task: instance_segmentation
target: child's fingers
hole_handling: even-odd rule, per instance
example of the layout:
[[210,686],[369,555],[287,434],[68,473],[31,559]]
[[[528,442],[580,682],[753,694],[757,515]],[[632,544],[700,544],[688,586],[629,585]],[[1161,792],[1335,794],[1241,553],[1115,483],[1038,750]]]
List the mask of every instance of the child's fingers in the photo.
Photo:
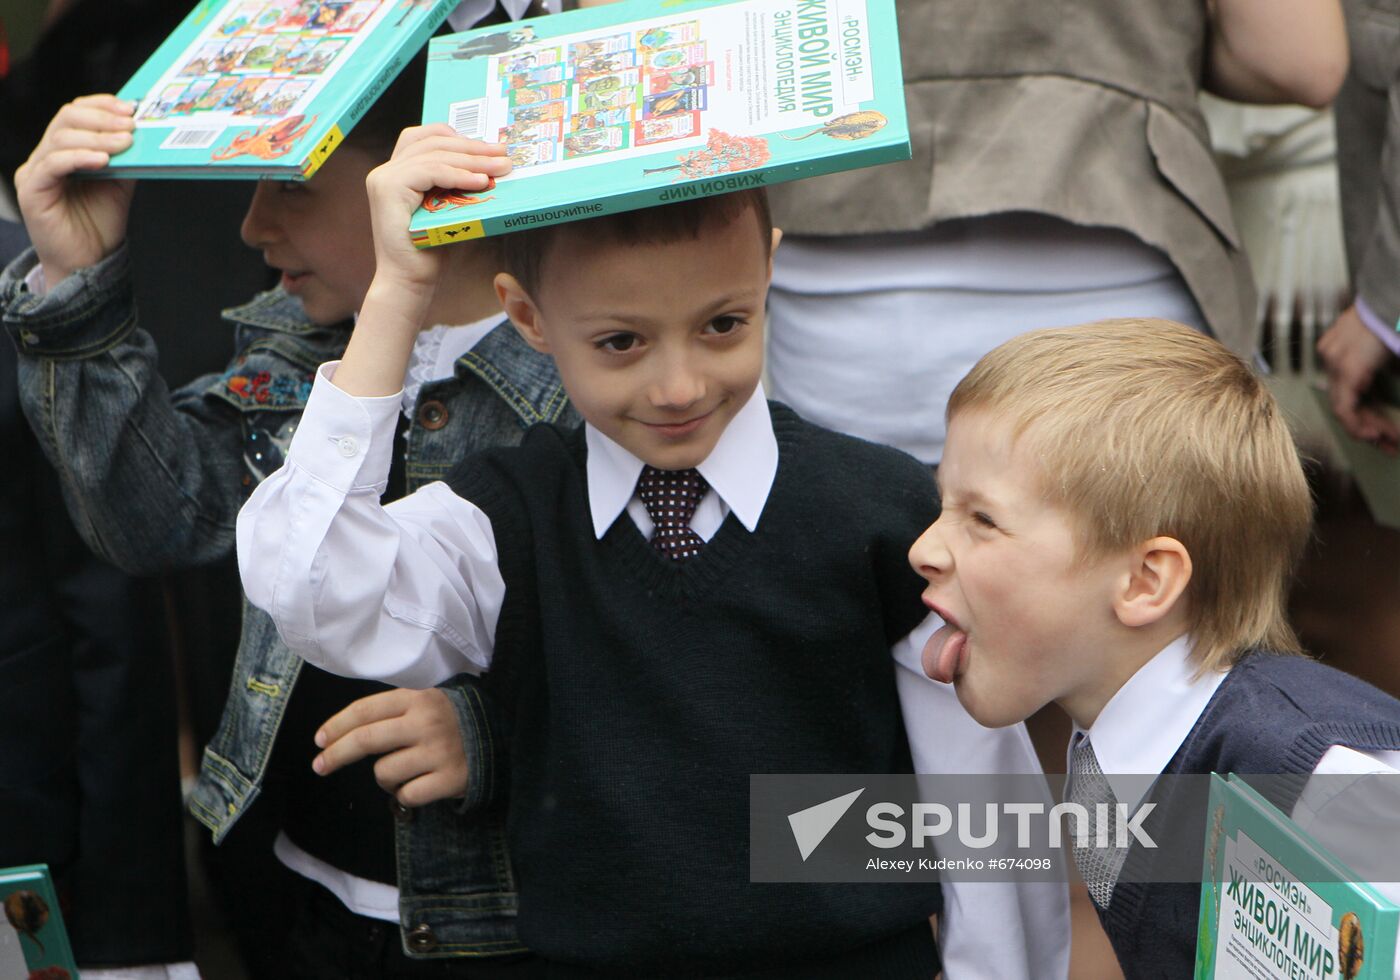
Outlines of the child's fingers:
[[488,188],[494,180],[493,176],[466,168],[446,163],[438,163],[423,169],[421,178],[415,182],[415,190],[425,192],[435,187],[448,189],[482,191]]
[[63,128],[49,134],[46,139],[48,155],[61,150],[82,149],[96,150],[108,153],[117,153],[131,145],[133,138],[132,132],[126,131]]
[[395,159],[412,154],[419,154],[437,149],[459,150],[485,156],[506,156],[505,144],[488,142],[461,136],[445,124],[433,124],[406,130],[401,134],[393,155]]
[[396,154],[388,166],[392,168],[412,165],[417,162],[434,159],[450,159],[469,169],[497,176],[501,176],[509,172],[511,165],[503,144],[494,144],[452,136],[437,135],[423,139]]
[[86,106],[105,107],[130,114],[135,111],[136,106],[134,102],[121,99],[111,93],[94,93],[76,97],[67,105],[76,106]]
[[385,791],[392,793],[404,784],[436,769],[441,760],[435,759],[433,753],[418,746],[411,746],[384,755],[375,762],[373,768],[376,781]]
[[471,162],[474,158],[466,157],[445,159],[435,155],[429,158],[406,161],[372,172],[367,181],[372,199],[400,200],[405,187],[411,192],[409,200],[436,187],[447,189],[478,191],[486,189],[492,185],[496,175],[473,168]]
[[405,128],[400,134],[395,144],[393,155],[397,156],[411,145],[433,136],[456,136],[455,131],[444,122]]
[[129,132],[135,129],[135,121],[129,113],[108,107],[70,103],[62,108],[55,116],[46,131],[47,136],[63,130],[84,130],[100,132]]
[[351,729],[339,738],[329,742],[313,761],[311,768],[320,775],[327,775],[362,759],[399,750],[412,743],[411,733],[406,733],[399,717],[395,717]]
[[504,157],[489,157],[467,152],[441,149],[421,156],[407,159],[394,165],[400,172],[408,173],[426,167],[446,167],[473,174],[494,178],[503,177],[511,171],[512,167],[511,161]]
[[316,745],[323,748],[339,740],[352,730],[364,727],[380,721],[402,715],[411,700],[412,692],[402,689],[395,689],[357,699],[325,722],[315,734]]
[[460,798],[465,795],[467,787],[465,777],[460,780],[440,772],[431,772],[405,783],[392,792],[395,797],[404,807],[417,807],[441,800]]
[[111,156],[108,152],[98,149],[79,148],[60,150],[46,154],[40,158],[25,164],[21,169],[25,176],[16,175],[17,185],[34,187],[39,189],[56,187],[70,174],[80,171],[98,170],[107,165]]

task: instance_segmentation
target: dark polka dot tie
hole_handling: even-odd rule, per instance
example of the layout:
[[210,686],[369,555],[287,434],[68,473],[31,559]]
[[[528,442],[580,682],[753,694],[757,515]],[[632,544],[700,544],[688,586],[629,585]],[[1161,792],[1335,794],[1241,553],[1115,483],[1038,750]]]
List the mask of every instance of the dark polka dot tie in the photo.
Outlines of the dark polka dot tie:
[[638,480],[637,492],[655,526],[655,531],[650,543],[663,555],[678,561],[697,556],[705,542],[689,525],[698,504],[708,489],[708,482],[694,469],[671,471],[645,466]]

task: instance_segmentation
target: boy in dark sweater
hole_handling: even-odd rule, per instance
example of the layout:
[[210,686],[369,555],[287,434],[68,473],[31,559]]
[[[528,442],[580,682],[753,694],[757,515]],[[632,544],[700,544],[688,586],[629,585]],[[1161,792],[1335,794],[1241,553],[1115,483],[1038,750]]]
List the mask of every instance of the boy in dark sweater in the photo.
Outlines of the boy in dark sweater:
[[[279,555],[241,568],[252,601],[272,612],[285,639],[309,661],[346,673],[416,685],[486,666],[509,756],[510,843],[520,890],[519,934],[558,974],[930,977],[938,967],[928,916],[940,912],[947,976],[1063,976],[1068,933],[1062,889],[1054,885],[751,885],[748,880],[748,774],[767,772],[1036,771],[1023,728],[996,733],[974,724],[944,689],[917,673],[917,649],[931,627],[903,553],[938,507],[927,471],[905,455],[812,427],[760,394],[763,313],[776,235],[760,191],[550,228],[513,243],[495,288],[527,343],[553,357],[585,427],[535,427],[517,452],[475,455],[450,478],[381,509],[376,491],[389,464],[385,434],[410,342],[439,278],[444,250],[415,251],[404,230],[413,207],[432,186],[478,192],[508,164],[477,154],[442,125],[406,130],[393,161],[370,176],[378,268],[344,361],[322,367],[284,468],[255,494],[239,519],[239,554]],[[986,943],[977,921],[1003,922],[1023,941]]]
[[[955,389],[948,406],[948,442],[939,475],[943,513],[910,550],[910,563],[928,582],[924,601],[946,621],[924,649],[924,669],[934,679],[953,683],[963,705],[983,725],[1013,725],[1054,699],[1074,720],[1066,798],[1087,801],[1095,783],[1125,774],[1283,773],[1299,776],[1276,802],[1344,858],[1375,840],[1375,816],[1391,827],[1396,820],[1394,780],[1371,781],[1381,809],[1358,814],[1325,791],[1312,774],[1395,774],[1400,768],[1400,703],[1360,681],[1303,657],[1285,615],[1286,583],[1309,532],[1312,502],[1286,422],[1261,379],[1217,342],[1181,325],[1159,320],[1112,321],[1022,335],[987,354]],[[1096,909],[1127,977],[1188,977],[1193,968],[1200,886],[1117,879],[1124,859],[1143,852],[1124,848],[1079,863]],[[1197,825],[1204,837],[1204,816],[1176,813]]]

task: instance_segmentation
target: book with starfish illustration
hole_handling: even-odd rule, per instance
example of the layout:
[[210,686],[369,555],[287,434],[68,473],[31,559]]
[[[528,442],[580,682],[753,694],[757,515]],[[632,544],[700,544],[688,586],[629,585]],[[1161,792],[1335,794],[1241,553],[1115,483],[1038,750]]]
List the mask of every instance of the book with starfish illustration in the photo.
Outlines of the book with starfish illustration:
[[43,864],[0,869],[0,905],[4,913],[0,923],[0,977],[35,980],[76,980],[78,976],[52,879],[47,866]]
[[137,104],[134,145],[116,156],[100,176],[214,178],[242,177],[309,178],[359,119],[453,9],[457,0],[202,0],[117,94]]
[[[1400,911],[1245,781],[1232,773],[1227,779],[1215,774],[1211,778],[1195,973],[1196,980],[1262,980],[1266,978],[1311,978],[1317,980],[1363,980],[1394,977],[1397,929]],[[1392,848],[1393,840],[1377,840],[1377,847]]]
[[413,243],[424,247],[909,158],[894,0],[629,0],[614,4],[435,38],[430,43],[424,123],[446,122],[462,135],[506,144],[514,169],[487,192],[430,192],[411,222]]

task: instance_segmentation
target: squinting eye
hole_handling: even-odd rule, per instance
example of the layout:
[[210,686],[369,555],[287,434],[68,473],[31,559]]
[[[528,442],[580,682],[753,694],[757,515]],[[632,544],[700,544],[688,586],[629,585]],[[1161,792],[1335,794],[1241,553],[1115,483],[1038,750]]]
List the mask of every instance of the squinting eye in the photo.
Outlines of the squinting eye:
[[624,333],[620,333],[601,339],[594,344],[597,349],[620,353],[627,352],[635,346],[637,339],[635,335]]
[[996,523],[986,514],[982,512],[974,512],[971,516],[976,523],[982,526],[990,528],[997,528]]
[[713,334],[724,335],[730,334],[743,325],[744,321],[740,317],[729,315],[714,318],[707,327],[707,331]]

